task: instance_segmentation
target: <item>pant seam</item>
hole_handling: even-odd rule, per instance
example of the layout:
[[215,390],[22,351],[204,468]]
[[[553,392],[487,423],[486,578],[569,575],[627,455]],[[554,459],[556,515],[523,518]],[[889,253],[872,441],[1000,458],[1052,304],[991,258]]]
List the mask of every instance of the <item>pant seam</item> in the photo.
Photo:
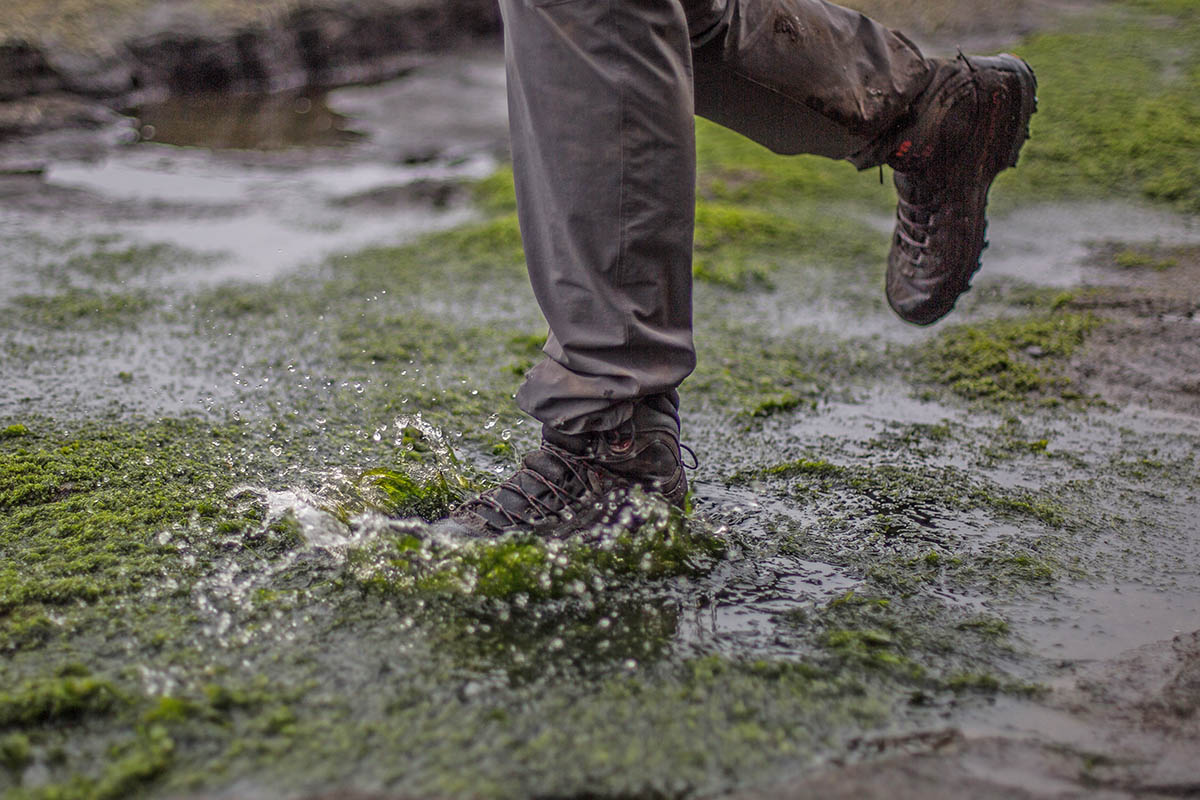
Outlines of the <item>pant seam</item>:
[[[627,184],[626,165],[628,144],[627,133],[629,127],[627,118],[628,104],[627,94],[630,77],[628,66],[623,62],[619,68],[618,89],[618,136],[620,141],[618,168],[618,241],[617,262],[615,266],[613,280],[616,285],[624,285],[627,262],[627,246],[628,248],[626,194]],[[621,0],[609,0],[608,7],[619,42],[623,40],[621,21],[617,8]],[[631,323],[627,316],[623,321],[623,348],[628,353],[634,335]]]

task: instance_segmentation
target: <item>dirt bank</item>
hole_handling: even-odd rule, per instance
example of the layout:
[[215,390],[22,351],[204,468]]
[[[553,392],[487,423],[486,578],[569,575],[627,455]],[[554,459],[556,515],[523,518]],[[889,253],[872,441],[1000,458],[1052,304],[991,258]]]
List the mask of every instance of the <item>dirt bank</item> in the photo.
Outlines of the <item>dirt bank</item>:
[[[955,729],[877,740],[862,747],[873,754],[896,752],[883,760],[828,770],[795,783],[737,795],[738,800],[815,797],[830,798],[890,797],[896,800],[955,798],[1129,798],[1191,797],[1200,792],[1200,770],[1194,758],[1200,744],[1200,632],[1132,650],[1113,659],[1068,669],[1045,699],[1046,711],[1039,715],[1040,731],[1032,737],[974,737]],[[917,748],[921,754],[902,754]]]
[[1072,366],[1076,377],[1084,386],[1116,405],[1135,404],[1200,416],[1200,291],[1200,247],[1165,248],[1152,245],[1134,247],[1112,244],[1097,245],[1094,259],[1116,285],[1091,288],[1072,301],[1072,305],[1087,308],[1111,321],[1094,337]]
[[84,4],[85,8],[50,13],[18,2],[0,13],[0,138],[56,128],[99,125],[108,120],[104,108],[125,108],[180,95],[206,93],[261,93],[379,81],[402,73],[419,61],[419,55],[495,36],[500,26],[498,8],[492,0],[379,0],[367,3],[333,1],[299,4],[249,4],[242,8],[180,3],[134,3],[110,10],[115,17],[99,24],[96,20],[103,4]]

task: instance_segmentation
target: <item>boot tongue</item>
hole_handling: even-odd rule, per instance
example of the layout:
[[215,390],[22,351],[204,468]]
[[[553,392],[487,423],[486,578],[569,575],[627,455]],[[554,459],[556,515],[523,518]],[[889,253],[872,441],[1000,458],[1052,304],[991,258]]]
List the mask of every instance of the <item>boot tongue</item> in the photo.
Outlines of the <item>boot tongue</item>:
[[[546,424],[541,431],[543,440],[565,451],[582,456],[587,454],[590,450],[595,434],[567,434],[554,430]],[[530,454],[530,457],[541,455],[540,451]]]

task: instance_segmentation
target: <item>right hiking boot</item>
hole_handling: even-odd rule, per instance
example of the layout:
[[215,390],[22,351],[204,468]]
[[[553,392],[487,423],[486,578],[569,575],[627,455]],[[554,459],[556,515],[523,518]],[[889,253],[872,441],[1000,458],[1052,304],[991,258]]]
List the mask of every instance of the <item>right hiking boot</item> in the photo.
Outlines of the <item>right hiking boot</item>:
[[541,447],[523,458],[520,468],[499,485],[462,504],[435,527],[458,536],[493,537],[513,531],[527,531],[549,536],[564,536],[615,519],[635,489],[663,496],[669,504],[682,509],[687,492],[687,481],[682,461],[677,420],[660,415],[635,412],[634,418],[615,430],[577,435],[562,434],[545,426]]
[[902,319],[918,325],[929,325],[945,316],[969,287],[986,244],[986,202],[991,183],[1002,170],[1016,165],[1021,147],[1029,136],[1029,121],[1036,108],[1036,79],[1029,65],[1015,56],[969,57],[960,54],[956,59],[938,61],[930,86],[917,99],[907,120],[890,138],[886,163],[893,168],[899,204],[887,268],[886,291],[889,304]]

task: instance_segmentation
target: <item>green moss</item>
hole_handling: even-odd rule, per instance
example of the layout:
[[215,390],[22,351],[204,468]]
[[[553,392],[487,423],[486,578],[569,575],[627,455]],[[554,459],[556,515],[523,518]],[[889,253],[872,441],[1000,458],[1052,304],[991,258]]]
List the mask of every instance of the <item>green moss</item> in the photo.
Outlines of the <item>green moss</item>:
[[1010,632],[1010,626],[1006,619],[993,616],[982,615],[962,621],[956,626],[960,629],[976,631],[986,636],[998,638],[1008,636]]
[[467,477],[460,471],[429,469],[426,477],[419,477],[392,469],[378,468],[364,473],[364,485],[382,494],[384,499],[380,506],[387,513],[393,516],[418,517],[427,521],[432,521],[446,516],[450,510],[471,495],[479,491],[479,485]]
[[842,659],[858,663],[871,668],[902,671],[918,678],[923,672],[922,668],[895,650],[896,641],[885,631],[869,630],[833,630],[825,634],[824,645]]
[[701,198],[712,202],[770,204],[782,210],[795,203],[801,203],[806,207],[839,205],[880,211],[892,209],[895,196],[890,187],[881,185],[875,173],[860,174],[849,164],[810,156],[796,157],[775,155],[763,147],[731,131],[706,120],[697,119],[698,186]]
[[204,705],[183,697],[165,696],[159,699],[158,704],[147,711],[142,716],[143,721],[147,723],[174,723],[184,721],[205,715],[208,710]]
[[516,214],[506,214],[483,221],[430,235],[410,245],[388,248],[375,248],[337,258],[334,264],[338,272],[362,282],[374,281],[376,286],[388,286],[390,292],[408,292],[427,286],[429,271],[434,269],[447,278],[470,277],[495,279],[504,275],[524,277],[524,257],[521,237]]
[[48,278],[68,286],[76,283],[81,276],[92,282],[119,284],[152,271],[164,271],[211,261],[212,257],[204,256],[161,243],[146,245],[139,244],[115,247],[115,241],[101,237],[81,242],[76,251],[61,261],[54,261],[40,267],[39,271]]
[[804,398],[792,393],[784,393],[765,399],[752,408],[749,413],[751,417],[768,417],[780,412],[791,411],[806,403],[815,404],[813,400]]
[[88,677],[63,677],[28,682],[13,691],[0,693],[0,727],[58,724],[91,715],[104,715],[125,702],[110,683]]
[[868,343],[854,340],[831,341],[829,337],[809,331],[798,331],[784,337],[771,337],[757,326],[742,326],[731,320],[712,320],[695,332],[699,361],[696,371],[682,387],[689,397],[752,420],[815,407],[821,400],[848,399],[851,387],[883,367],[884,355]]
[[12,424],[0,430],[0,439],[12,439],[28,435],[29,431],[25,425],[21,424]]
[[[783,478],[803,476],[822,477],[829,477],[840,476],[845,473],[845,469],[822,459],[813,460],[809,459],[801,459],[785,463],[766,468],[759,473],[763,477],[772,477]],[[750,476],[750,474],[743,473],[734,477],[735,480]]]
[[475,184],[473,193],[475,201],[484,211],[495,214],[504,214],[516,212],[516,205],[514,175],[511,167],[505,167],[495,172],[491,175]]
[[789,480],[793,494],[805,497],[824,495],[842,496],[848,491],[868,499],[873,507],[886,515],[922,510],[983,508],[998,514],[1013,514],[1030,517],[1053,527],[1067,525],[1068,515],[1062,504],[1040,494],[992,486],[977,476],[954,468],[937,468],[925,466],[862,465],[840,466],[821,459],[800,459],[764,468],[737,472],[729,477],[732,482],[746,482],[760,479]]
[[118,800],[136,795],[161,776],[171,765],[175,744],[162,726],[154,726],[142,731],[133,739],[114,747],[98,778],[78,775],[63,783],[46,785],[32,790],[16,790],[8,795],[13,800]]
[[[722,553],[725,544],[703,529],[687,525],[677,511],[670,509],[660,499],[636,495],[630,501],[631,522],[614,528],[564,540],[516,534],[496,539],[444,545],[405,534],[391,544],[391,552],[378,553],[366,548],[352,553],[351,569],[367,586],[389,592],[446,596],[468,595],[496,599],[543,599],[573,596],[616,581],[693,574],[706,568],[713,557]],[[389,566],[380,570],[381,561]]]
[[1046,692],[1045,687],[1039,685],[1010,680],[992,673],[974,672],[959,672],[950,675],[942,681],[944,688],[957,693],[1006,694],[1020,696],[1035,696]]
[[[232,479],[221,452],[237,440],[237,431],[169,420],[142,428],[94,428],[68,438],[28,437],[0,442],[0,545],[6,559],[0,567],[0,612],[37,604],[59,605],[94,601],[103,596],[121,596],[138,590],[146,578],[159,574],[163,564],[176,557],[173,549],[156,543],[151,536],[206,509]],[[32,631],[6,628],[8,636],[29,640]]]
[[104,292],[80,289],[71,289],[56,295],[20,295],[12,300],[18,317],[30,323],[48,327],[67,326],[82,323],[110,326],[129,325],[144,313],[155,306],[156,302],[148,293],[140,291],[120,292]]
[[27,736],[21,733],[10,733],[0,737],[0,765],[13,772],[20,772],[32,759],[30,742]]
[[1058,313],[1017,319],[1003,319],[976,325],[951,327],[929,346],[924,347],[918,358],[926,380],[946,387],[955,394],[968,399],[1001,402],[1037,401],[1048,404],[1081,397],[1068,378],[1055,369],[1055,364],[1074,353],[1100,321],[1090,314]]
[[1176,266],[1178,262],[1176,258],[1170,257],[1161,258],[1134,248],[1126,248],[1116,253],[1113,258],[1115,265],[1125,269],[1149,269],[1160,271]]
[[209,319],[243,320],[247,317],[264,315],[276,312],[288,304],[288,298],[271,287],[248,284],[244,285],[222,285],[198,293],[193,304],[196,311],[203,317]]
[[815,210],[801,215],[787,216],[738,205],[700,201],[697,205],[693,271],[696,279],[733,288],[747,288],[752,285],[769,285],[770,274],[783,262],[796,260],[820,264],[873,263],[881,257],[884,238],[874,231],[856,222]]

